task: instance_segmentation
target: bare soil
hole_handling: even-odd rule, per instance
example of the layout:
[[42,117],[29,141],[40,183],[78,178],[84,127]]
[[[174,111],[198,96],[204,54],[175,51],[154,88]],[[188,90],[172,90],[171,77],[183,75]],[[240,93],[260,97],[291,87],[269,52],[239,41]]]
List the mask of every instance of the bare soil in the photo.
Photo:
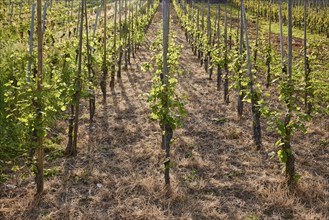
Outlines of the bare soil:
[[[0,219],[59,219],[197,219],[329,219],[329,120],[323,116],[316,116],[308,126],[308,134],[298,133],[294,136],[292,146],[295,152],[297,172],[302,176],[294,192],[289,192],[286,187],[281,165],[278,161],[274,144],[278,137],[274,131],[267,131],[265,120],[262,121],[263,131],[263,149],[257,152],[252,140],[250,106],[246,104],[244,116],[240,121],[236,115],[236,93],[230,92],[230,105],[224,105],[223,92],[216,89],[216,80],[207,80],[208,76],[200,66],[184,36],[176,16],[172,10],[173,19],[172,28],[177,34],[177,42],[183,45],[180,61],[180,65],[184,72],[179,79],[178,93],[189,96],[186,107],[188,112],[183,128],[175,130],[172,148],[172,159],[174,166],[171,170],[171,188],[169,192],[164,188],[163,165],[164,153],[160,146],[161,132],[158,123],[150,120],[146,94],[151,89],[152,72],[142,72],[141,65],[145,62],[152,62],[152,53],[149,48],[160,25],[161,15],[159,8],[147,33],[146,39],[136,55],[127,71],[123,72],[121,80],[117,81],[115,91],[108,94],[108,101],[105,105],[101,101],[101,94],[97,96],[97,107],[93,129],[89,130],[87,105],[83,104],[82,117],[80,129],[78,156],[71,158],[64,157],[47,163],[46,167],[60,167],[63,171],[45,181],[45,192],[42,198],[34,198],[35,186],[32,176],[20,181],[13,177],[10,183],[17,188],[10,187],[8,182],[0,186]],[[66,122],[59,122],[56,132],[65,134]],[[67,143],[63,140],[63,150]]]

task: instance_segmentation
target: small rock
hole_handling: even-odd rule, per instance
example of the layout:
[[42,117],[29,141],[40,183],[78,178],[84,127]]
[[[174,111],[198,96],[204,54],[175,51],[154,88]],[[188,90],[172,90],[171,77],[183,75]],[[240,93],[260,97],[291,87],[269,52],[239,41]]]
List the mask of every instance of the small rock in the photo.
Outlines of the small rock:
[[10,184],[6,184],[5,186],[10,189],[14,189],[18,187],[15,185]]
[[272,158],[277,154],[273,151],[269,153],[268,152],[268,157]]

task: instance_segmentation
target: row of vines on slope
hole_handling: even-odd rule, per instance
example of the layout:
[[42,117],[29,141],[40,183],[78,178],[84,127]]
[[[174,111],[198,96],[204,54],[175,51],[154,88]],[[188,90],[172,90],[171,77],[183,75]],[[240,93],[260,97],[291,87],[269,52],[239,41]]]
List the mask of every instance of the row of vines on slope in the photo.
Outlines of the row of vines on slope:
[[[258,26],[256,26],[256,37],[253,44],[249,37],[248,20],[243,0],[239,3],[238,24],[235,31],[231,26],[228,32],[228,11],[225,3],[224,22],[221,15],[222,8],[219,3],[214,17],[210,17],[211,9],[208,1],[207,21],[205,26],[204,8],[193,4],[188,4],[184,1],[173,1],[174,8],[179,18],[187,40],[191,45],[194,53],[201,60],[200,64],[204,66],[211,80],[213,68],[217,68],[217,87],[220,91],[220,85],[224,82],[224,103],[229,104],[228,93],[229,87],[227,82],[231,81],[237,94],[237,112],[240,119],[243,114],[243,102],[250,102],[254,143],[258,150],[262,148],[260,118],[265,118],[269,126],[275,129],[280,137],[276,143],[279,148],[278,153],[280,161],[284,164],[288,185],[293,186],[299,178],[295,169],[294,154],[291,145],[292,136],[297,130],[306,132],[305,122],[311,119],[311,112],[315,115],[316,109],[311,110],[307,107],[314,102],[314,93],[311,93],[313,86],[309,70],[310,66],[308,59],[306,44],[306,29],[304,40],[304,65],[299,69],[292,65],[292,1],[287,2],[289,6],[288,15],[288,57],[286,63],[284,49],[282,28],[283,22],[281,8],[280,12],[281,38],[281,54],[270,47],[271,40],[259,40]],[[279,100],[287,109],[271,105],[263,86],[262,75],[267,70],[266,88],[271,84],[277,87],[277,96]],[[273,53],[282,56],[281,62],[276,64],[272,60]],[[271,39],[271,28],[269,23],[269,39]],[[270,64],[273,72],[269,78]],[[268,61],[259,62],[260,58],[264,58]],[[266,45],[259,48],[259,42]],[[266,64],[266,68],[262,67],[262,63]],[[299,84],[307,86],[301,88]],[[305,104],[299,100],[305,100]],[[230,16],[232,22],[232,11]]]
[[[305,0],[303,1],[294,1],[293,5],[292,14],[292,25],[301,29],[306,24],[309,28],[312,33],[314,32],[324,34],[329,38],[329,21],[328,14],[329,12],[328,1],[315,1]],[[289,1],[276,1],[272,0],[268,1],[258,0],[246,1],[246,9],[256,15],[257,14],[264,17],[274,21],[279,22],[280,18],[279,16],[280,10],[278,5],[282,5],[282,21],[286,26],[288,23],[288,11]],[[308,9],[308,15],[306,19],[304,19],[304,2]],[[239,5],[240,1],[236,0],[232,0],[235,5]]]
[[175,41],[175,33],[170,31],[170,20],[169,5],[167,0],[163,0],[162,10],[163,19],[162,26],[159,30],[155,40],[152,45],[152,49],[156,54],[154,58],[156,62],[156,70],[152,80],[152,88],[148,95],[148,100],[151,110],[151,118],[158,121],[162,132],[162,139],[161,148],[165,151],[164,170],[164,177],[166,186],[170,187],[170,180],[169,171],[172,164],[170,160],[170,145],[175,129],[182,126],[182,119],[186,114],[184,99],[177,94],[176,87],[178,82],[177,77],[180,72],[179,69],[180,46]]
[[[49,22],[49,17],[42,19],[40,10],[37,20],[39,32],[37,38],[33,38],[34,26],[34,4],[31,5],[32,13],[31,19],[21,20],[21,24],[1,22],[4,32],[0,37],[1,53],[3,57],[0,62],[1,71],[0,100],[0,114],[1,125],[0,136],[5,137],[0,140],[1,151],[6,153],[1,156],[1,162],[13,160],[12,156],[17,156],[23,159],[17,158],[17,166],[20,170],[27,166],[38,175],[38,179],[42,179],[43,171],[43,157],[38,157],[37,164],[34,160],[34,151],[38,150],[38,155],[43,155],[43,149],[45,145],[52,144],[52,139],[57,138],[51,129],[57,119],[68,119],[69,124],[68,135],[68,143],[66,151],[67,155],[75,155],[77,151],[80,99],[89,99],[90,120],[91,126],[95,109],[95,91],[100,82],[105,102],[106,96],[107,68],[110,68],[111,78],[110,87],[114,88],[114,72],[122,67],[119,59],[126,59],[128,65],[130,54],[135,54],[144,37],[145,32],[159,4],[159,1],[132,1],[129,5],[124,0],[112,3],[114,20],[108,21],[107,11],[111,11],[106,0],[102,1],[104,16],[100,19],[100,6],[98,9],[94,25],[90,25],[87,12],[88,8],[85,0],[83,0],[75,15],[79,18],[77,24],[70,22],[62,27],[54,22]],[[54,4],[51,10],[61,22],[66,18],[68,14],[61,15],[61,11],[55,11],[57,4],[62,8],[61,2]],[[17,32],[11,25],[19,25],[24,33],[28,32],[29,36]],[[43,186],[42,181],[38,181],[38,193],[42,192]],[[34,41],[38,40],[38,51],[36,52]],[[31,71],[27,71],[27,65],[31,61]],[[97,20],[104,28],[97,28]],[[42,34],[42,20],[45,25]],[[120,57],[119,53],[124,53],[125,57]],[[92,38],[90,33],[94,27]],[[41,1],[37,7],[41,8]],[[26,49],[31,48],[31,53]],[[122,13],[126,16],[122,19]],[[44,58],[41,64],[40,58]],[[26,25],[31,21],[31,25]]]
[[207,33],[204,30],[204,19],[201,19],[201,24],[200,26],[199,10],[182,3],[178,4],[177,1],[174,1],[174,7],[181,21],[182,28],[185,30],[188,41],[191,43],[193,52],[197,54],[199,59],[204,60],[201,64],[206,63],[210,63],[205,69],[209,74],[209,78],[211,79],[213,67],[217,67],[217,90],[220,90],[222,83],[224,86],[224,102],[229,105],[229,83],[231,70],[236,73],[232,78],[236,78],[238,83],[233,86],[238,90],[238,104],[237,111],[240,118],[242,116],[243,108],[243,104],[242,99],[248,99],[252,104],[254,138],[257,148],[261,148],[260,114],[260,109],[258,104],[260,100],[259,84],[255,89],[254,80],[254,75],[251,71],[249,75],[242,75],[241,67],[243,58],[245,51],[243,48],[242,41],[240,47],[236,48],[239,50],[231,50],[232,45],[229,44],[229,39],[234,36],[228,33],[227,9],[225,10],[224,25],[224,30],[222,34],[221,15],[220,17],[221,9],[219,4],[217,14],[215,21],[211,20],[210,13],[210,8],[208,3],[208,15],[207,24],[208,28]]

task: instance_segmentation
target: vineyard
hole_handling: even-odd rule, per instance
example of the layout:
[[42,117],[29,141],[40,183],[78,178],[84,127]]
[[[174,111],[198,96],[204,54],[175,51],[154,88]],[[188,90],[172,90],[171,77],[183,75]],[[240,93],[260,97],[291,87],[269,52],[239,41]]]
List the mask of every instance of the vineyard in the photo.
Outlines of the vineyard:
[[329,219],[329,62],[329,1],[263,0],[199,1],[187,0],[2,0],[0,7],[0,219],[231,219]]

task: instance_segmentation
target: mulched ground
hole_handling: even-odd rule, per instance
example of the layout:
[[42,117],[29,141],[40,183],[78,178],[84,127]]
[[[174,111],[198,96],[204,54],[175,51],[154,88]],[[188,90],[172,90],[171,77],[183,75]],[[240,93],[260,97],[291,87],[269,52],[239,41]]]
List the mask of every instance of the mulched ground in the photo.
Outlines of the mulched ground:
[[[287,193],[281,166],[276,155],[272,158],[270,153],[278,151],[274,144],[278,136],[272,131],[266,131],[266,123],[262,120],[263,132],[263,150],[256,151],[252,139],[250,106],[246,104],[244,118],[239,120],[236,115],[236,93],[230,92],[230,105],[225,105],[223,99],[223,91],[217,91],[215,79],[211,81],[192,52],[179,25],[178,20],[172,8],[172,28],[177,34],[177,42],[184,46],[181,52],[180,65],[185,73],[179,77],[178,93],[188,95],[187,106],[188,115],[184,120],[184,127],[175,131],[172,147],[172,159],[174,166],[171,170],[172,185],[169,194],[164,187],[163,168],[164,152],[160,149],[161,133],[158,123],[150,120],[146,93],[150,91],[152,73],[140,70],[143,62],[152,62],[152,53],[149,48],[160,25],[161,13],[160,8],[155,16],[146,36],[146,40],[133,60],[128,70],[123,72],[121,81],[116,81],[115,91],[108,94],[108,101],[104,106],[99,93],[94,128],[89,131],[87,104],[83,109],[78,155],[73,158],[61,158],[46,165],[48,167],[60,167],[63,172],[46,180],[45,187],[46,191],[41,201],[34,198],[35,187],[32,176],[23,181],[17,180],[15,189],[9,189],[8,185],[0,187],[0,219],[153,219],[319,219],[329,219],[329,145],[329,128],[323,128],[329,122],[328,118],[317,116],[312,123],[308,125],[308,135],[298,133],[294,136],[292,145],[296,155],[296,166],[301,178],[294,193]],[[65,133],[66,122],[59,122],[58,126],[59,132]]]

